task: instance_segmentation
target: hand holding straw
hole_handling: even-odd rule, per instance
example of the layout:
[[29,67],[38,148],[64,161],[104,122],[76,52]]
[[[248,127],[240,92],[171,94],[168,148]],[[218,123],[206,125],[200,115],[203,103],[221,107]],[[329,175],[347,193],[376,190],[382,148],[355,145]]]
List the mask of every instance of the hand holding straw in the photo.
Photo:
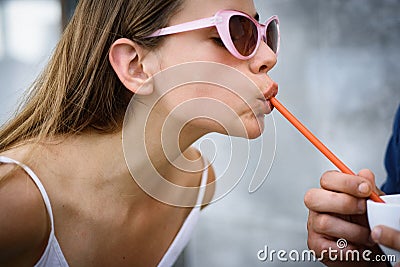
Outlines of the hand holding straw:
[[[273,106],[295,127],[322,153],[341,171],[346,174],[355,175],[355,173],[353,172],[341,161],[317,138],[292,114],[274,97],[269,99]],[[376,202],[385,203],[375,192],[372,192],[369,198]]]

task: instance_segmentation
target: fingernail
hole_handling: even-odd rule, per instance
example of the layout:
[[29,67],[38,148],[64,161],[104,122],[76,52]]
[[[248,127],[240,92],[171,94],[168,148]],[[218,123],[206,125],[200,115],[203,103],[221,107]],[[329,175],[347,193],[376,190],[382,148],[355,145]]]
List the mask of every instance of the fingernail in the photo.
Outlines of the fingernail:
[[382,233],[382,231],[381,227],[374,227],[371,233],[371,236],[374,241],[378,243]]
[[368,193],[370,189],[368,184],[364,182],[362,183],[358,186],[358,188],[359,192],[364,194]]

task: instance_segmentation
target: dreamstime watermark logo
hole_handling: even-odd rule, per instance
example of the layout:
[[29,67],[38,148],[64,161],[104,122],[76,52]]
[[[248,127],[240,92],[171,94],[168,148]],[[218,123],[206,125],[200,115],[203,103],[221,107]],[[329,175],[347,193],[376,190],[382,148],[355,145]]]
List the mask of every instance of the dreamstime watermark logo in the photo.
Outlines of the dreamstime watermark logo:
[[[244,176],[251,177],[248,190],[251,193],[256,191],[266,179],[272,166],[276,148],[275,122],[272,116],[264,116],[268,109],[265,103],[262,90],[266,89],[268,85],[257,85],[243,73],[229,66],[213,62],[190,62],[168,68],[151,77],[132,99],[125,113],[123,129],[123,146],[125,159],[129,170],[136,182],[147,194],[160,201],[174,206],[192,207],[199,191],[199,186],[189,187],[178,183],[179,179],[175,179],[162,171],[166,161],[177,170],[187,173],[203,172],[210,164],[217,165],[219,170],[216,177],[217,187],[211,202],[222,198],[234,188]],[[203,162],[201,158],[192,161],[182,155],[182,149],[194,140],[190,140],[197,134],[201,141],[199,147],[202,154],[207,156],[207,162]],[[210,131],[227,135],[222,143],[219,137],[209,138]],[[204,149],[209,151],[210,158],[202,148],[208,146],[213,147]],[[202,129],[207,136],[200,134]]]
[[339,249],[343,249],[347,247],[348,246],[347,242],[348,241],[342,238],[341,238],[337,240],[337,246]]
[[276,261],[285,262],[313,262],[325,260],[331,261],[358,262],[362,261],[365,262],[396,262],[396,255],[373,255],[373,252],[370,250],[365,250],[361,251],[357,250],[346,249],[348,246],[347,240],[342,238],[337,240],[336,244],[337,248],[332,248],[330,247],[326,250],[322,250],[320,255],[318,257],[314,250],[307,250],[299,251],[294,249],[289,251],[285,250],[277,250],[271,249],[267,246],[257,252],[257,257],[259,261],[265,262],[267,261],[272,262]]

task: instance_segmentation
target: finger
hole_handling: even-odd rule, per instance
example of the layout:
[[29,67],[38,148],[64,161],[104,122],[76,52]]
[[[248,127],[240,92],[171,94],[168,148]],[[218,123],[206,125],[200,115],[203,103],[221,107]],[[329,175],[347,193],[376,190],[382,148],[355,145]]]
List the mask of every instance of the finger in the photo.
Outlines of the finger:
[[346,174],[335,171],[329,171],[325,173],[321,178],[320,183],[321,187],[327,190],[346,193],[356,197],[363,198],[368,197],[371,193],[373,188],[374,188],[373,184],[369,179],[364,177]]
[[304,202],[307,208],[313,211],[320,212],[334,213],[346,215],[364,214],[366,211],[366,200],[362,198],[357,198],[347,194],[330,191],[322,189],[311,189],[306,192],[304,199]]
[[385,246],[392,248],[396,250],[400,250],[400,232],[392,228],[381,225],[375,227],[374,228],[371,233],[371,236],[374,241]]
[[309,227],[311,231],[337,239],[342,238],[350,242],[364,246],[374,246],[373,242],[371,242],[369,238],[370,232],[368,228],[357,224],[352,223],[337,217],[329,214],[325,214],[315,213],[311,211],[310,214],[310,223]]
[[350,217],[351,217],[351,220],[347,220],[349,221],[356,224],[363,226],[370,229],[367,216],[366,214],[361,214],[363,215],[356,215],[346,216],[348,217],[343,219],[346,219]]

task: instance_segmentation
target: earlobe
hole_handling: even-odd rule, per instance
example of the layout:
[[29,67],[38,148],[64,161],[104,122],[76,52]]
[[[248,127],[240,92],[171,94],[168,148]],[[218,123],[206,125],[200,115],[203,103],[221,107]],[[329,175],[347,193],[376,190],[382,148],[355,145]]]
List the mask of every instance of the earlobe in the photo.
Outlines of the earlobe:
[[112,67],[120,80],[126,88],[136,94],[147,95],[151,94],[153,91],[153,86],[152,81],[144,70],[142,65],[140,61],[140,56],[141,48],[137,44],[130,40],[125,38],[121,38],[113,43],[110,49],[109,56],[109,60]]

